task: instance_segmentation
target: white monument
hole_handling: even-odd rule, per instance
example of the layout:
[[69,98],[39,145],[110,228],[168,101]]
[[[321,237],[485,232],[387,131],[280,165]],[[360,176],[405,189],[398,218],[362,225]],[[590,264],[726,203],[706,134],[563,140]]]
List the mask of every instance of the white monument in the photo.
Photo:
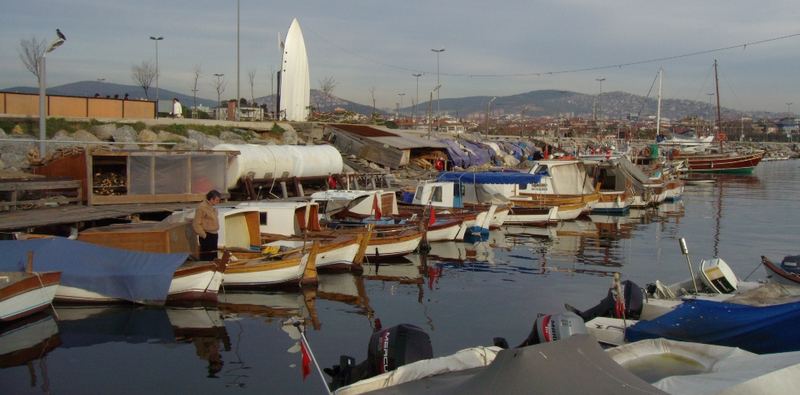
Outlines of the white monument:
[[283,45],[280,91],[280,109],[282,117],[289,121],[304,121],[308,120],[310,101],[310,89],[308,59],[303,36],[298,20],[295,18],[292,22]]

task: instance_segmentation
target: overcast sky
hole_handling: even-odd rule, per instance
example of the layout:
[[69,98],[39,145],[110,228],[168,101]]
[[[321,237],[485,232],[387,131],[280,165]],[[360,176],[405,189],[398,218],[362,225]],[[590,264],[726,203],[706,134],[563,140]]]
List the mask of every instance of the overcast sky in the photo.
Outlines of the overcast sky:
[[[425,73],[419,80],[419,101],[425,102],[436,82],[436,55],[431,48],[446,48],[440,56],[441,97],[501,96],[543,89],[559,89],[594,94],[602,88],[602,92],[617,91],[646,95],[660,66],[664,68],[663,97],[707,101],[713,89],[712,60],[719,59],[721,105],[741,110],[787,111],[787,102],[794,102],[793,113],[800,110],[800,35],[712,53],[626,66],[574,72],[560,72],[644,61],[800,34],[800,4],[795,0],[671,0],[615,0],[383,1],[373,0],[281,1],[240,0],[240,91],[242,97],[250,97],[249,71],[256,70],[256,98],[271,93],[269,73],[280,65],[279,34],[285,34],[294,17],[301,23],[309,58],[312,88],[318,88],[322,79],[330,76],[336,81],[335,96],[371,105],[370,89],[374,87],[378,107],[393,107],[402,97],[404,107],[417,97],[415,73]],[[212,83],[213,73],[224,73],[228,84],[223,96],[236,96],[236,0],[151,1],[89,0],[7,0],[0,15],[0,88],[37,85],[35,79],[18,58],[19,42],[24,38],[55,39],[55,28],[60,28],[69,40],[47,58],[48,86],[101,78],[114,83],[132,84],[131,66],[155,59],[155,46],[148,36],[164,36],[159,43],[160,87],[191,95],[194,65],[202,67],[198,96],[216,99]]]

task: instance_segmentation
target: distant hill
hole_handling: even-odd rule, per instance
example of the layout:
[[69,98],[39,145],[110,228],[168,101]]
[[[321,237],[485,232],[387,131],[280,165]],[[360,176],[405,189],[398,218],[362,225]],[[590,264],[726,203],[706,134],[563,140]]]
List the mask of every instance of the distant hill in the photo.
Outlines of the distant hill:
[[[329,97],[319,90],[313,89],[312,88],[310,101],[312,106],[322,111],[331,111],[337,108],[342,108],[349,111],[365,115],[369,115],[373,112],[373,108],[370,106],[364,105],[343,99],[332,95]],[[261,104],[266,104],[271,107],[275,107],[275,95],[271,95],[260,97],[255,99],[256,103]],[[380,114],[384,114],[386,112],[377,107],[375,111]]]
[[[498,97],[491,105],[492,114],[524,114],[528,116],[577,116],[588,118],[592,116],[597,95],[590,95],[568,91],[552,90],[540,90],[514,95]],[[657,103],[656,98],[640,96],[622,92],[606,92],[599,97],[600,115],[605,118],[622,119],[632,115],[646,116],[656,115]],[[669,118],[674,120],[694,115],[704,118],[711,117],[715,110],[713,106],[706,102],[681,99],[664,99],[662,103],[662,117]],[[441,111],[461,117],[485,114],[491,96],[472,96],[474,97],[442,99],[439,104]],[[743,116],[744,112],[722,107],[722,118],[737,118]],[[774,117],[775,114],[767,112],[747,112],[746,115],[757,117]],[[427,108],[428,103],[420,103],[421,108]],[[409,112],[412,108],[406,107],[402,112]]]
[[[591,118],[597,96],[562,90],[539,90],[520,94],[498,97],[492,104],[491,110],[495,116],[502,114],[523,114],[528,117],[549,116],[576,116]],[[608,92],[602,94],[599,99],[602,117],[620,119],[633,115],[644,117],[656,115],[657,99],[621,92]],[[82,81],[48,88],[48,93],[71,96],[92,96],[96,93],[104,97],[118,95],[122,98],[126,92],[133,98],[144,98],[144,91],[138,86],[95,81]],[[675,120],[694,115],[703,118],[713,117],[714,109],[708,102],[679,99],[664,99],[662,103],[662,117]],[[470,96],[472,97],[440,99],[439,106],[440,110],[456,117],[484,116],[491,96]],[[339,107],[357,113],[368,115],[373,111],[372,106],[360,104],[334,96],[327,97],[322,91],[311,89],[311,105],[325,112]],[[758,118],[774,118],[777,114],[766,112],[743,112],[731,109],[722,108],[722,118],[736,118],[746,115]],[[176,97],[187,107],[193,103],[192,96],[165,89],[160,89],[159,97],[164,101]],[[38,87],[13,87],[2,90],[15,92],[38,93]],[[257,103],[274,107],[274,95],[255,98]],[[216,101],[197,97],[197,104],[212,107],[216,105]],[[422,102],[417,107],[418,112],[424,113],[428,107],[428,102]],[[403,113],[410,114],[414,108],[410,106],[400,109]],[[155,87],[150,88],[150,99],[155,100]],[[386,114],[384,110],[376,109],[377,113]],[[161,110],[165,111],[163,101]]]
[[[145,95],[143,89],[139,86],[96,81],[82,81],[58,86],[48,87],[47,90],[48,94],[71,96],[80,96],[91,97],[98,94],[102,97],[118,95],[120,99],[128,92],[130,99],[144,99]],[[186,106],[192,105],[194,97],[165,89],[159,88],[159,100],[170,100],[176,97]],[[1,90],[7,92],[38,93],[38,87],[14,87]],[[212,107],[216,106],[216,101],[197,97],[197,104]],[[155,100],[156,92],[155,86],[152,86],[149,91],[149,100]],[[160,108],[163,112],[163,103]]]

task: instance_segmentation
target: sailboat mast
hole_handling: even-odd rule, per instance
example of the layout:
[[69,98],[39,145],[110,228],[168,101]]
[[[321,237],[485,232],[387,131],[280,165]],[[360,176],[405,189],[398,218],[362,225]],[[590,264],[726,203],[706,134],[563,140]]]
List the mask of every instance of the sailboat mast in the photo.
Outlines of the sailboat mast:
[[720,148],[722,148],[721,129],[721,115],[718,77],[717,61],[715,58],[714,63],[714,75],[715,79],[716,99],[716,123],[717,129],[716,136],[720,144]]
[[660,136],[660,123],[661,114],[662,94],[662,84],[663,68],[659,68],[659,83],[658,90],[657,107],[656,130],[656,137]]

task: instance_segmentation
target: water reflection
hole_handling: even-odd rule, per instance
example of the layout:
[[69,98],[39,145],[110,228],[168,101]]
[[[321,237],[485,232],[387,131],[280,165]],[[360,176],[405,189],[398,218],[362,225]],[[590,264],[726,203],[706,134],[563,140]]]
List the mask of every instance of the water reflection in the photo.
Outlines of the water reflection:
[[46,313],[40,313],[13,322],[0,325],[0,368],[8,368],[18,366],[27,366],[30,388],[36,388],[39,383],[39,375],[42,381],[41,388],[42,392],[49,392],[50,388],[47,367],[46,355],[61,344],[58,327],[52,316]]

